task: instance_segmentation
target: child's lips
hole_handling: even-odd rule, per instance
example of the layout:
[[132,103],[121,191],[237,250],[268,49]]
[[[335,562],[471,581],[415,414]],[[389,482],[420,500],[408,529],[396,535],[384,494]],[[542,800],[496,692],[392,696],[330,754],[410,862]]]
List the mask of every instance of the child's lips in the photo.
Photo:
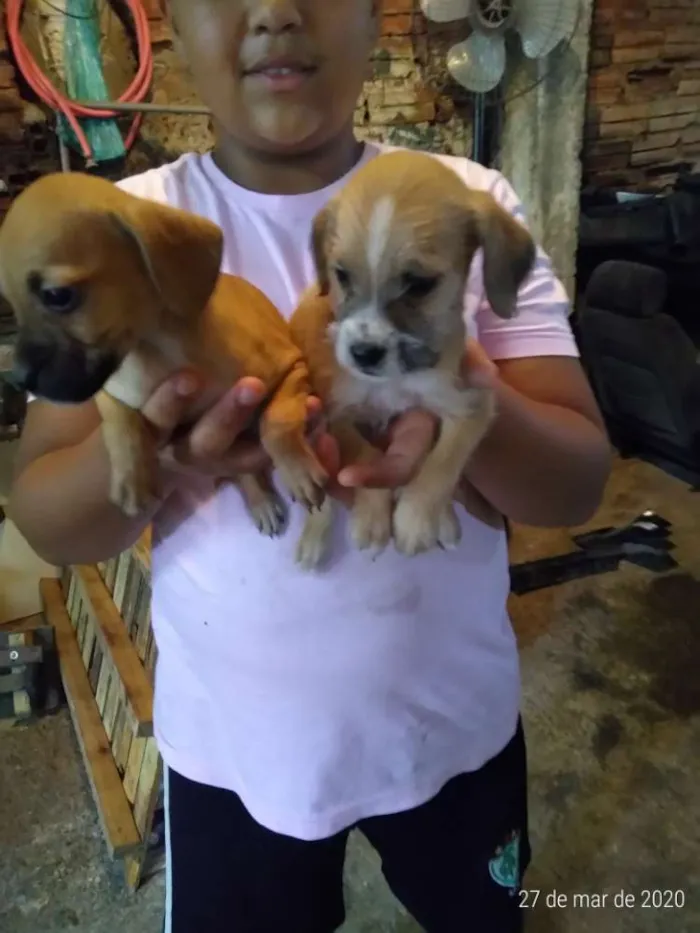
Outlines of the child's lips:
[[275,92],[289,92],[298,90],[315,74],[316,68],[291,65],[287,66],[272,65],[249,72],[246,77],[250,80],[263,86],[268,90]]

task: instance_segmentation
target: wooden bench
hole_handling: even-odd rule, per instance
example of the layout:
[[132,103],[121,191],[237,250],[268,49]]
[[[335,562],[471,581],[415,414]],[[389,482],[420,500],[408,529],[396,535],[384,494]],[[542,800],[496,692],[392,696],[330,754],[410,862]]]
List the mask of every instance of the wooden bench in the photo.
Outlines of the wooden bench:
[[149,870],[151,831],[162,788],[162,764],[153,733],[153,673],[156,651],[151,628],[150,539],[147,533],[137,546],[100,566],[68,566],[59,580],[43,579],[41,589],[46,620],[55,627],[58,655],[65,692],[109,852],[115,858],[123,858],[127,888],[135,892]]

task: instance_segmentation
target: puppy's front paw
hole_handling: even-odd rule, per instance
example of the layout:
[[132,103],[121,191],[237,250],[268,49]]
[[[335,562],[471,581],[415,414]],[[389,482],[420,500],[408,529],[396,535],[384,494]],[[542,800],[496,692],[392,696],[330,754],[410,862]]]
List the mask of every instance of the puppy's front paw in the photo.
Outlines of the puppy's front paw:
[[394,526],[393,530],[395,545],[400,552],[408,556],[413,556],[436,548],[451,549],[456,547],[461,537],[461,528],[455,511],[451,503],[439,504],[406,493],[400,499],[394,513]]
[[297,544],[296,555],[296,563],[303,569],[309,571],[317,569],[324,561],[327,555],[330,541],[330,534],[332,527],[332,504],[330,499],[326,498],[319,510],[307,514],[302,534]]
[[384,550],[392,538],[392,530],[393,494],[391,490],[379,489],[357,489],[351,516],[351,536],[356,547],[361,550],[370,549],[378,553]]
[[310,511],[319,509],[325,500],[325,488],[329,477],[310,451],[309,454],[276,464],[281,481],[288,491],[293,501],[297,502]]
[[280,536],[285,528],[287,519],[287,511],[284,501],[276,492],[270,491],[254,503],[248,502],[247,505],[250,516],[260,533],[272,538]]
[[459,544],[462,535],[460,522],[456,511],[453,504],[450,502],[440,511],[438,542],[438,546],[446,550],[454,550]]

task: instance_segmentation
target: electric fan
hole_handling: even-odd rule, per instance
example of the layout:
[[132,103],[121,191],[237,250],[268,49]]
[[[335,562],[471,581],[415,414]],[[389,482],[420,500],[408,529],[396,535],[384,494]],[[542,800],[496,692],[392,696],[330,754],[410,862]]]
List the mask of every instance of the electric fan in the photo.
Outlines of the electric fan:
[[518,34],[524,55],[531,60],[545,58],[562,42],[571,38],[577,26],[580,0],[421,0],[422,11],[430,21],[446,23],[465,19],[473,29],[469,37],[455,45],[448,51],[447,68],[453,78],[466,89],[477,94],[483,94],[493,90],[499,83],[504,75],[506,63],[506,34],[511,31]]

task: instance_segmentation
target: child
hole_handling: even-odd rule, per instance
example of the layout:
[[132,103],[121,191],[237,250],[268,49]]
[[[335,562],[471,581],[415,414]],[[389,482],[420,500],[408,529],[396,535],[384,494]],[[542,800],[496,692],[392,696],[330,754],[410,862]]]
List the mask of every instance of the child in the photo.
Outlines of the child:
[[[162,449],[162,503],[140,522],[127,521],[107,503],[107,466],[94,403],[64,409],[38,400],[30,406],[11,505],[14,519],[36,551],[57,564],[100,561],[130,545],[153,518],[153,618],[158,646],[155,725],[166,768],[168,832],[167,932],[330,933],[344,922],[342,869],[349,828],[358,827],[378,850],[391,889],[428,933],[521,930],[522,916],[517,893],[528,859],[525,744],[519,718],[518,654],[506,610],[509,581],[505,532],[495,514],[533,525],[569,525],[585,521],[597,507],[609,468],[609,447],[568,327],[566,295],[543,253],[520,295],[519,317],[509,323],[496,318],[484,301],[479,262],[475,261],[465,296],[465,313],[474,317],[479,342],[468,349],[470,378],[492,381],[498,396],[500,415],[467,474],[475,515],[462,510],[463,540],[456,552],[433,552],[410,560],[390,549],[376,561],[348,545],[346,521],[338,521],[331,568],[311,575],[295,568],[294,549],[302,518],[295,509],[284,537],[268,541],[253,528],[235,488],[214,486],[216,477],[262,464],[260,449],[235,442],[265,387],[244,379],[172,450],[168,443],[185,399],[199,388],[197,374],[183,374],[159,387],[145,410]],[[201,213],[222,226],[227,243],[223,270],[250,279],[288,316],[314,274],[309,245],[312,218],[351,173],[381,151],[353,138],[353,113],[377,34],[379,10],[371,0],[171,0],[174,27],[202,98],[213,111],[218,144],[210,156],[189,155],[123,183],[132,192]],[[373,474],[346,474],[345,480],[397,486],[406,480],[431,441],[432,424],[418,413],[399,421],[386,457]],[[488,190],[517,217],[524,216],[519,201],[501,175],[464,159],[443,157],[470,185]]]

